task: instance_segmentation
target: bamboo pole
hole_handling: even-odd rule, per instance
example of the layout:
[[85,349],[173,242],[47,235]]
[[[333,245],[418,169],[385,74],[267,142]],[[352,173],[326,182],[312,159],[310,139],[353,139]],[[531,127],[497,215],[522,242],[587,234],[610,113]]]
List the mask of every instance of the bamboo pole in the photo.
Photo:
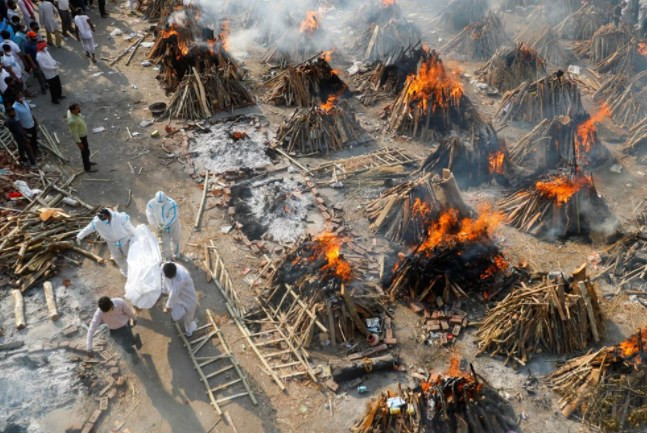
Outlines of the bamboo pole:
[[16,329],[20,330],[25,329],[26,325],[24,313],[24,302],[22,294],[20,290],[13,289],[12,293],[14,304],[14,309],[15,321]]
[[49,313],[49,316],[52,321],[55,321],[59,319],[59,315],[57,311],[56,301],[55,299],[55,295],[51,281],[46,281],[43,285],[46,301]]

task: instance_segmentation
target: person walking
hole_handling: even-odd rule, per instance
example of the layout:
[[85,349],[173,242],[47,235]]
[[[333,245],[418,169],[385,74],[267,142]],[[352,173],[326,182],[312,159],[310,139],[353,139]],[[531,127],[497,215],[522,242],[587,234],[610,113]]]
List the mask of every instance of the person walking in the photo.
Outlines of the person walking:
[[33,75],[38,81],[43,95],[47,93],[47,84],[43,73],[37,65],[37,56],[38,36],[36,32],[30,30],[27,34],[27,41],[23,49],[26,58],[30,59],[29,63],[33,63]]
[[149,225],[152,231],[157,231],[162,239],[162,255],[167,249],[166,247],[170,240],[171,254],[173,259],[177,259],[179,255],[179,251],[181,230],[178,207],[176,202],[162,191],[158,191],[153,199],[148,202],[146,209],[146,214]]
[[6,111],[7,115],[7,118],[4,123],[11,133],[17,145],[18,150],[21,163],[26,165],[28,161],[31,166],[36,165],[36,159],[29,143],[27,135],[17,119],[15,109],[12,107],[8,107]]
[[78,103],[74,103],[69,106],[67,117],[67,122],[68,128],[76,145],[80,148],[84,170],[87,172],[95,172],[98,170],[92,168],[92,166],[97,164],[90,161],[90,154],[87,136],[88,131],[86,122],[81,113],[81,108]]
[[48,51],[46,42],[42,42],[38,44],[37,60],[39,67],[48,83],[52,102],[54,104],[59,104],[61,99],[65,98],[62,94],[62,86],[58,71],[59,63],[55,60],[53,58]]
[[70,4],[69,0],[58,0],[58,9],[61,20],[62,30],[62,35],[64,38],[75,34],[72,25],[72,17],[70,9]]
[[35,8],[30,0],[17,0],[17,4],[21,11],[25,24],[35,20],[35,13],[34,15]]
[[165,309],[165,311],[171,314],[171,319],[175,322],[182,321],[186,337],[190,337],[197,328],[194,318],[197,307],[197,298],[193,281],[188,271],[181,265],[171,262],[167,262],[162,265],[162,291],[169,294]]
[[37,128],[38,125],[37,120],[34,116],[29,105],[26,101],[23,92],[18,92],[17,99],[12,106],[15,109],[16,115],[21,125],[26,132],[30,140],[31,147],[35,156],[39,156],[40,153],[38,145]]
[[108,13],[106,12],[105,5],[105,0],[98,0],[98,5],[101,18],[106,18],[108,17]]
[[113,211],[107,208],[103,208],[99,212],[88,225],[77,234],[76,241],[80,246],[82,240],[92,233],[97,232],[100,236],[106,242],[111,253],[112,258],[119,268],[123,276],[127,277],[127,257],[130,244],[134,234],[134,228],[127,213]]
[[98,301],[98,307],[94,314],[87,332],[86,341],[86,348],[89,353],[93,353],[93,343],[94,335],[101,324],[105,323],[110,331],[111,337],[131,355],[135,354],[134,346],[136,346],[135,339],[132,329],[136,324],[136,315],[128,304],[122,298],[110,298],[106,296],[101,296]]
[[57,22],[58,12],[51,0],[43,0],[39,7],[39,21],[41,26],[45,28],[46,32],[47,41],[49,45],[54,45],[52,35],[54,36],[56,48],[60,48],[62,43],[61,33],[59,31]]
[[90,19],[81,9],[77,9],[77,14],[74,19],[77,40],[82,43],[83,48],[86,52],[86,56],[90,57],[93,63],[96,63],[95,52],[96,52],[93,34],[95,30],[94,26]]

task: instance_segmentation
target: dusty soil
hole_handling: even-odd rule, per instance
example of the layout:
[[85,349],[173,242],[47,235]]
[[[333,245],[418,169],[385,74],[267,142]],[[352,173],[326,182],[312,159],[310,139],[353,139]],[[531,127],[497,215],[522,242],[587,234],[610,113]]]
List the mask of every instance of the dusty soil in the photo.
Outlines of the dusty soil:
[[[312,384],[289,382],[285,394],[274,385],[228,316],[222,298],[201,267],[203,242],[213,239],[244,302],[250,302],[257,295],[244,278],[259,269],[262,261],[220,228],[233,223],[217,197],[209,197],[200,233],[192,231],[202,189],[194,178],[197,172],[188,157],[168,158],[170,152],[181,156],[180,133],[170,138],[150,138],[153,128],[164,134],[164,123],[141,129],[138,122],[152,118],[146,107],[156,101],[169,101],[154,78],[155,70],[141,66],[146,50],[141,48],[129,67],[122,61],[111,69],[103,59],[95,67],[83,55],[77,42],[68,38],[62,49],[51,49],[52,55],[63,64],[62,77],[66,102],[80,101],[90,129],[103,126],[107,131],[89,135],[90,145],[100,172],[82,176],[73,186],[84,201],[126,210],[136,223],[144,223],[146,202],[160,189],[177,200],[181,210],[183,262],[192,273],[200,299],[199,321],[204,324],[204,310],[214,311],[235,355],[249,379],[260,403],[255,407],[245,398],[225,405],[239,432],[345,432],[362,414],[366,403],[382,390],[400,383],[410,384],[414,381],[406,372],[366,376],[364,383],[370,392],[360,396],[354,388],[343,387],[335,396]],[[58,377],[45,368],[29,373],[18,371],[21,356],[34,356],[30,350],[39,345],[64,341],[61,329],[72,323],[82,328],[73,341],[84,342],[84,331],[99,295],[122,296],[125,281],[116,268],[84,260],[79,268],[68,264],[52,281],[57,288],[67,278],[72,284],[62,293],[61,318],[58,323],[49,323],[41,294],[26,296],[28,327],[22,331],[13,330],[12,305],[7,291],[0,292],[0,324],[5,332],[3,341],[22,340],[27,346],[0,355],[0,403],[10,401],[25,408],[4,425],[4,431],[57,432],[82,424],[98,404],[69,373]],[[136,331],[142,343],[137,363],[127,356],[119,357],[128,385],[124,395],[113,403],[94,430],[100,433],[113,432],[201,433],[235,431],[217,416],[171,322],[159,306],[140,312]],[[518,371],[488,356],[475,357],[473,329],[466,331],[452,349],[433,350],[419,341],[419,317],[399,304],[394,309],[398,349],[409,371],[425,370],[444,371],[453,352],[472,363],[514,406],[523,432],[570,432],[581,428],[577,422],[565,420],[556,408],[556,397],[541,384],[535,385],[529,378],[543,376],[564,357],[540,356]],[[534,269],[571,271],[604,246],[573,242],[546,243],[504,226],[498,236],[504,251],[512,261],[527,261]],[[643,171],[634,158],[617,154],[618,140],[611,140],[622,133],[608,121],[602,129],[602,138],[625,168],[621,174],[612,173],[604,166],[595,173],[598,188],[621,219],[629,220],[638,203],[647,197]],[[321,192],[328,202],[339,204],[357,241],[368,245],[371,239],[361,205],[381,192],[382,185],[363,185],[360,181],[341,189],[323,188]],[[609,325],[603,344],[615,342],[642,324],[645,309],[601,283]],[[367,108],[355,103],[358,120],[375,140],[373,144],[344,151],[326,159],[341,158],[393,145],[423,159],[429,151],[429,145],[383,135],[378,117],[382,104]],[[107,36],[115,27],[126,33],[146,30],[150,24],[124,14],[123,6],[110,4],[111,18],[101,20],[93,10],[101,58],[113,58],[131,43],[118,36],[113,39]],[[51,105],[46,96],[37,96],[35,113],[64,143],[62,147],[70,163],[62,168],[70,174],[80,169],[80,157],[62,121],[66,107]],[[50,396],[35,386],[33,396],[2,400],[24,381],[37,381],[45,376],[59,388],[52,398],[61,404],[27,404],[27,400]],[[443,36],[434,30],[427,11],[414,8],[411,1],[402,1],[402,6],[423,30],[433,48]],[[237,112],[267,119],[270,134],[291,111],[261,104]],[[499,186],[489,185],[464,192],[469,205],[496,199],[505,191]],[[263,51],[259,48],[244,59],[252,86],[261,94],[258,84],[265,71],[256,61]],[[478,94],[465,78],[467,92],[484,116],[493,115],[498,101]],[[66,366],[57,349],[46,352],[52,370]],[[509,143],[519,138],[526,130],[507,128],[500,133]],[[504,15],[511,34],[522,26],[519,15]],[[322,159],[304,158],[299,161],[307,167],[321,163]],[[335,58],[332,66],[347,66],[352,59]],[[305,229],[315,234],[321,227],[321,221],[316,221]],[[475,318],[482,313],[482,306],[466,307]],[[329,349],[312,354],[315,361],[331,354]],[[472,74],[476,64],[462,64],[465,73]],[[388,249],[387,243],[379,239],[376,252]],[[295,180],[302,182],[300,173],[290,173]],[[589,95],[585,95],[587,107],[593,106]],[[274,161],[275,168],[286,162]]]

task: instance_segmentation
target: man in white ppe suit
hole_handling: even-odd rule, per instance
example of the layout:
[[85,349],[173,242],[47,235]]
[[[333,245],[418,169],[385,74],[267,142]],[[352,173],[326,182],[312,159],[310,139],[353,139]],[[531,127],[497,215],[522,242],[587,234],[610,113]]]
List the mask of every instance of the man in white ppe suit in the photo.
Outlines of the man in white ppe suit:
[[128,214],[121,212],[116,212],[104,207],[93,219],[90,223],[77,234],[77,243],[80,244],[83,239],[92,233],[97,232],[103,240],[105,240],[111,253],[113,259],[120,269],[122,275],[127,276],[127,258],[129,246],[134,234],[134,228],[130,221]]
[[169,294],[166,306],[165,311],[170,313],[173,321],[177,322],[181,320],[184,328],[185,334],[190,337],[197,328],[194,318],[197,307],[197,297],[192,279],[188,271],[181,265],[171,262],[167,262],[162,265],[162,291]]
[[148,202],[146,209],[146,214],[149,226],[153,232],[158,231],[162,238],[163,247],[162,255],[166,249],[167,244],[170,238],[172,256],[173,260],[179,257],[180,240],[181,232],[179,214],[179,210],[176,202],[162,191],[158,191],[153,199]]

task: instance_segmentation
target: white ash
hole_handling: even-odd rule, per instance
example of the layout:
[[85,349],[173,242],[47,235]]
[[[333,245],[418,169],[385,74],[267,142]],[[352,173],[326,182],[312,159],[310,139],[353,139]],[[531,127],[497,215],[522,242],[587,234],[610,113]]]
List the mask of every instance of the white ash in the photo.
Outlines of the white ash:
[[[195,165],[199,172],[203,172],[207,169],[212,173],[220,174],[230,170],[263,168],[271,165],[272,161],[266,154],[267,146],[270,142],[271,137],[265,128],[260,127],[259,122],[248,122],[227,122],[223,124],[212,126],[210,132],[202,134],[196,133],[190,145],[190,152]],[[248,136],[236,141],[229,135],[233,132],[241,132]]]
[[308,212],[313,203],[311,196],[307,193],[304,185],[291,179],[284,179],[254,187],[251,188],[251,197],[247,203],[251,212],[259,222],[267,221],[268,227],[266,233],[276,241],[283,242],[295,241],[305,230],[307,225],[306,221]]

